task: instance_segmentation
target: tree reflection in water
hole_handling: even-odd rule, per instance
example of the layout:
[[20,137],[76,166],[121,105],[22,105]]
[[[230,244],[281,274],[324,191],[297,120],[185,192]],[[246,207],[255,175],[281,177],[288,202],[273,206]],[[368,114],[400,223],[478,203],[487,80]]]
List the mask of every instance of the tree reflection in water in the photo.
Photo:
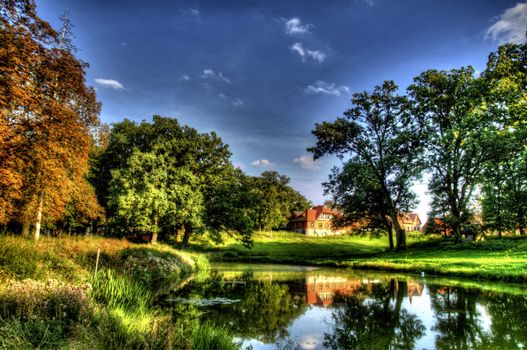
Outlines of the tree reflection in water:
[[[212,274],[207,278],[191,281],[175,295],[193,300],[231,299],[232,303],[203,305],[167,302],[161,306],[172,310],[175,317],[183,313],[194,322],[212,321],[230,330],[233,335],[258,348],[274,344],[274,348],[282,348],[285,343],[287,348],[378,349],[524,349],[527,344],[527,332],[524,326],[527,312],[527,297],[516,286],[515,294],[488,291],[498,289],[495,284],[486,289],[463,288],[464,282],[459,282],[456,287],[445,284],[416,282],[412,277],[405,278],[382,275],[357,274],[340,271],[335,272],[320,270],[300,273],[296,270],[289,275],[283,271],[272,270],[268,272],[261,270],[257,272],[236,270]],[[507,285],[499,286],[505,291],[509,290]]]
[[399,281],[392,279],[387,286],[382,284],[364,285],[355,293],[351,295],[338,294],[334,296],[333,301],[335,326],[332,334],[325,334],[324,345],[334,349],[413,349],[416,340],[424,334],[425,328],[423,324],[416,316],[401,308],[407,287],[406,281]]

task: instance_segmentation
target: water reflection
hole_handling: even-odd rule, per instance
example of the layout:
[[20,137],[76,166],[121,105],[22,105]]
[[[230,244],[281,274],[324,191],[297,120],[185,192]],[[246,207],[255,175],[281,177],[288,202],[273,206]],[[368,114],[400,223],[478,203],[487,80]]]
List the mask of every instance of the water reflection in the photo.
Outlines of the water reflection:
[[[257,349],[441,349],[524,349],[527,344],[527,333],[524,326],[527,309],[527,297],[523,294],[521,286],[513,290],[506,285],[483,284],[481,289],[451,281],[440,281],[404,276],[392,276],[384,274],[358,274],[340,270],[309,270],[287,267],[243,266],[221,266],[205,279],[189,282],[176,296],[185,303],[175,303],[176,298],[168,296],[162,304],[164,308],[171,308],[176,315],[180,312],[190,313],[201,319],[212,319],[229,329],[248,346]],[[235,300],[238,302],[220,303],[216,300]],[[191,300],[200,300],[200,303],[188,304]],[[202,303],[211,299],[215,303]]]

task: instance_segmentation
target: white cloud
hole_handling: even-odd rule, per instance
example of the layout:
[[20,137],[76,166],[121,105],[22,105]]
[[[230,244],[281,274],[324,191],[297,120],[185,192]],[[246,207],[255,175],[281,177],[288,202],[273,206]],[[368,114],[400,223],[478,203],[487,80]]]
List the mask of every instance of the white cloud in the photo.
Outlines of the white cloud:
[[517,3],[514,7],[506,9],[498,18],[498,20],[490,27],[488,29],[486,33],[486,38],[489,38],[500,43],[524,43],[526,40],[525,34],[527,30],[527,3]]
[[244,105],[243,99],[242,101],[240,98],[236,98],[238,99],[234,100],[232,104],[233,104],[233,106],[239,107]]
[[270,168],[274,166],[274,163],[273,163],[266,159],[262,159],[260,160],[256,160],[250,163],[252,166],[257,167]]
[[337,96],[349,94],[350,90],[348,86],[345,85],[337,86],[333,83],[328,83],[324,81],[318,80],[314,84],[306,86],[305,91],[306,93],[315,94],[319,94],[319,93]]
[[111,88],[116,90],[120,90],[124,89],[124,87],[120,82],[116,80],[108,79],[97,78],[95,81],[96,83],[105,87]]
[[304,169],[315,170],[321,169],[320,168],[319,161],[317,160],[318,161],[313,160],[313,157],[308,155],[303,155],[299,157],[298,157],[293,160],[293,163],[299,166]]
[[225,94],[221,93],[219,93],[218,96],[220,99],[226,99],[227,97]]
[[311,50],[304,47],[302,43],[296,42],[290,47],[291,51],[295,52],[301,57],[302,61],[305,61],[307,57],[308,58],[312,59],[320,63],[324,61],[326,58],[326,54],[318,50]]
[[204,79],[207,79],[223,81],[227,83],[230,83],[231,81],[228,77],[224,76],[222,72],[221,71],[217,72],[209,68],[205,69],[204,68],[202,75],[200,76]]
[[309,33],[311,28],[314,26],[311,24],[306,24],[302,25],[301,21],[298,17],[294,17],[290,19],[284,19],[285,23],[285,33],[289,35],[302,34]]
[[180,9],[180,12],[185,15],[190,15],[195,17],[199,17],[200,15],[200,11],[194,8],[189,8],[185,9]]
[[180,83],[182,81],[188,81],[190,80],[190,76],[188,75],[182,75],[179,79]]

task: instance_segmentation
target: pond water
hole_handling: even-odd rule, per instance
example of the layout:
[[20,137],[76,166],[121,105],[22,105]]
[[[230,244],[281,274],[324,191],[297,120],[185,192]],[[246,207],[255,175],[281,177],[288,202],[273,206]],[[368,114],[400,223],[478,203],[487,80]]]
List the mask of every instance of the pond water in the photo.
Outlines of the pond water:
[[486,282],[443,279],[421,276],[321,268],[269,265],[215,264],[210,274],[198,276],[161,301],[161,305],[175,314],[185,312],[228,328],[244,348],[256,349],[520,349],[527,347],[527,294],[524,286]]

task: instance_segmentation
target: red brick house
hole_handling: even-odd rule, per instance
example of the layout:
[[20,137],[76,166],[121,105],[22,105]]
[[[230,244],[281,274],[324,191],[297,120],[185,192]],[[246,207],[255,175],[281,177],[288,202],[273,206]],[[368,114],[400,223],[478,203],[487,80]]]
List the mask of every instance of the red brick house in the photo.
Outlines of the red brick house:
[[340,212],[331,209],[322,205],[319,205],[306,210],[307,211],[293,211],[289,220],[288,228],[293,231],[306,234],[308,236],[321,236],[341,234],[345,232],[347,228],[337,228],[333,227],[332,222],[333,218],[340,216]]

